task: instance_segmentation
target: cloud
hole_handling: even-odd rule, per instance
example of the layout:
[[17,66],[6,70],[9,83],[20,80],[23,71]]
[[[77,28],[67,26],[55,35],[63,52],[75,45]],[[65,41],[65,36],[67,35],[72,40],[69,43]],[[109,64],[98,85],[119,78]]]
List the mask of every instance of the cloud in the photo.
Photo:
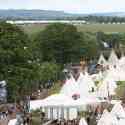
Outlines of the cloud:
[[20,8],[27,9],[35,9],[52,10],[63,10],[68,12],[85,13],[99,12],[118,11],[125,11],[125,1],[123,0],[0,0],[0,9],[5,8],[11,8],[22,9]]

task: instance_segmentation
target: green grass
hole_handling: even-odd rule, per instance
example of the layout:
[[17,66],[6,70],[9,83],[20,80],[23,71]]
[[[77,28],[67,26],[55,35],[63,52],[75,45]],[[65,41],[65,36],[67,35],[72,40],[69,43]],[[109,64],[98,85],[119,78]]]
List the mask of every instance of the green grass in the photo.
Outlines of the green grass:
[[[85,32],[96,32],[100,31],[108,33],[119,32],[125,32],[125,24],[83,24],[81,25],[76,25],[78,29],[78,31]],[[28,25],[24,25],[20,26],[24,29],[24,31],[30,35],[35,34],[40,31],[44,30],[47,25],[48,24],[26,24]]]
[[78,25],[77,27],[79,31],[84,32],[95,32],[102,31],[107,33],[120,32],[125,32],[125,24],[85,24],[83,25]]
[[30,24],[26,25],[22,25],[20,26],[27,34],[32,35],[37,33],[43,30],[44,30],[47,25],[43,24]]

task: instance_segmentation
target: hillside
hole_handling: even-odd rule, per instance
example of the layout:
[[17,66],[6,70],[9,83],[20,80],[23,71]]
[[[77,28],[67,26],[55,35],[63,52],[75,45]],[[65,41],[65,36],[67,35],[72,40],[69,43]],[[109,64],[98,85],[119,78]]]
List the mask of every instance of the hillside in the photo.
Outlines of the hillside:
[[116,17],[114,16],[121,17],[125,17],[125,12],[115,12],[101,13],[97,13],[83,14],[79,14],[67,13],[63,11],[59,11],[43,10],[18,10],[11,9],[7,10],[0,10],[0,19],[16,20],[18,19],[19,20],[45,20],[60,19],[66,19],[70,18],[71,19],[75,19],[79,17],[92,16],[111,16]]

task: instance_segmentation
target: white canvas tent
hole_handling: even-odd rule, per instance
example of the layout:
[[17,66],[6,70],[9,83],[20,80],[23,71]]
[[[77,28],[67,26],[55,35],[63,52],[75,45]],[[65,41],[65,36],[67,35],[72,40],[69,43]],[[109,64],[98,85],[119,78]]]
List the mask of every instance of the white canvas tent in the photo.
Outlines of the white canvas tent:
[[122,103],[116,103],[113,108],[111,112],[111,114],[119,118],[123,119],[124,118],[125,120],[125,112],[121,104]]
[[[43,100],[33,101],[30,102],[30,110],[35,110],[40,108],[41,106],[43,109],[43,111],[45,111],[47,115],[45,116],[50,119],[55,119],[63,117],[63,118],[68,119],[73,119],[77,117],[77,110],[82,107],[82,109],[86,110],[86,107],[89,103],[89,105],[98,104],[100,103],[100,100],[96,98],[92,97],[87,97],[83,99],[82,97],[82,99],[74,100],[71,98],[65,95],[61,94],[55,94],[51,96],[50,96],[47,98]],[[68,110],[68,114],[67,112]]]
[[107,62],[103,54],[101,54],[98,61],[98,64],[105,66],[107,65]]
[[118,65],[118,62],[119,60],[114,50],[112,50],[110,55],[108,61],[109,66],[112,66],[113,67]]
[[106,110],[104,110],[103,114],[100,120],[99,120],[97,125],[118,125],[118,122],[115,116],[114,116]]
[[85,72],[85,79],[87,83],[89,88],[89,93],[92,89],[92,87],[95,91],[96,87],[96,86],[90,75],[87,73],[89,72]]
[[124,56],[120,58],[119,63],[119,68],[125,71],[125,56]]
[[116,103],[118,104],[115,104],[111,112],[111,114],[117,118],[118,120],[118,125],[124,125],[125,123],[125,111],[122,106],[121,103]]
[[81,72],[80,75],[77,81],[77,83],[79,87],[80,97],[83,98],[89,95],[90,95],[90,93],[92,90],[93,88],[95,91],[96,87],[91,77],[86,73],[83,75]]
[[68,78],[65,84],[64,84],[60,92],[62,94],[64,94],[71,97],[75,94],[81,95],[80,96],[80,98],[83,98],[89,95],[90,95],[90,93],[92,90],[93,88],[95,91],[96,87],[93,80],[92,80],[91,76],[88,76],[90,75],[86,72],[85,74],[81,73],[80,74],[80,75],[77,81],[76,82],[72,76],[69,80]]
[[80,94],[79,91],[79,86],[78,85],[73,78],[69,78],[71,79],[67,79],[66,82],[63,86],[60,92],[60,94],[64,94],[71,97],[75,94]]
[[122,68],[112,68],[114,67],[110,68],[111,69],[107,71],[107,75],[106,75],[105,79],[109,79],[110,80],[111,79],[115,81],[125,81],[125,74],[124,76],[125,72]]

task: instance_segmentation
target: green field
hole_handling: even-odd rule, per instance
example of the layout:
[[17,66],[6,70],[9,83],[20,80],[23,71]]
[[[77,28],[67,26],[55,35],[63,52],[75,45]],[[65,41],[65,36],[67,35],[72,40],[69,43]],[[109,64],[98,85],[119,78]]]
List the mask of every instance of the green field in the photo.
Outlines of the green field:
[[[108,33],[123,32],[125,32],[125,24],[84,24],[80,25],[76,25],[79,31],[84,32],[96,32],[100,31]],[[34,34],[38,32],[43,30],[47,25],[43,24],[30,24],[21,26],[24,30],[25,32],[29,34],[29,35]]]

